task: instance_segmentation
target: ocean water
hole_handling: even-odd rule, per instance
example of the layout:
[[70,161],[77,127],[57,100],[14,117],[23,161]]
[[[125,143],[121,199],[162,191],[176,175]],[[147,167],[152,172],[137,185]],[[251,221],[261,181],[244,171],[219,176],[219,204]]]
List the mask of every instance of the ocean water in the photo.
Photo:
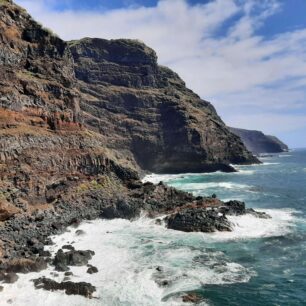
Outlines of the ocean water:
[[214,193],[223,200],[236,199],[245,201],[247,206],[268,212],[273,219],[259,219],[252,216],[231,217],[231,221],[236,225],[232,233],[184,233],[167,229],[144,217],[132,222],[124,220],[99,220],[82,223],[79,228],[86,232],[81,237],[75,234],[76,228],[71,228],[64,234],[53,237],[54,245],[49,246],[50,252],[56,252],[58,248],[67,243],[73,243],[76,249],[93,249],[96,253],[90,263],[99,269],[99,273],[90,275],[86,273],[86,267],[72,267],[73,276],[71,281],[88,281],[98,288],[92,300],[77,296],[68,296],[61,292],[50,292],[34,289],[31,279],[44,275],[59,281],[63,281],[64,275],[52,276],[53,271],[52,267],[40,273],[21,274],[19,281],[10,285],[4,285],[4,289],[0,296],[0,305],[58,305],[62,304],[77,305],[145,305],[189,305],[182,302],[181,296],[189,292],[195,292],[202,297],[202,305],[306,305],[306,150],[296,150],[262,159],[263,165],[235,166],[240,172],[228,174],[222,173],[149,176],[144,179],[156,182],[163,181],[172,186],[200,195],[210,195]]

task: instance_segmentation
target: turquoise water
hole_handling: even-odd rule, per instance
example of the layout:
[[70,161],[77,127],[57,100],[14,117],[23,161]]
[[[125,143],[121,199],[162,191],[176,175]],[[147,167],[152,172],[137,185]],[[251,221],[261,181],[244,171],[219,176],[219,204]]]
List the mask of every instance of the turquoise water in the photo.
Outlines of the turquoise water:
[[239,199],[245,201],[248,207],[264,209],[275,209],[290,212],[293,218],[284,232],[280,227],[279,232],[269,237],[257,237],[249,239],[235,239],[210,245],[213,249],[223,252],[229,261],[239,263],[256,274],[247,282],[216,285],[205,285],[197,290],[211,305],[306,305],[306,179],[306,150],[301,149],[267,158],[262,159],[263,165],[237,167],[242,171],[238,174],[226,174],[218,173],[207,175],[184,175],[166,178],[168,184],[181,189],[192,192],[198,195],[210,195],[215,192],[221,199]]

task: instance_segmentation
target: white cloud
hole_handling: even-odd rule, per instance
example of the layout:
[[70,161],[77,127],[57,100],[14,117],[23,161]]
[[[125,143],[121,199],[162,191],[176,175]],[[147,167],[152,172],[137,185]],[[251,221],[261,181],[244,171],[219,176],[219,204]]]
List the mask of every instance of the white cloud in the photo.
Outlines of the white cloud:
[[[278,1],[274,0],[215,0],[207,4],[189,5],[185,0],[160,0],[156,7],[133,7],[103,12],[85,12],[75,11],[53,12],[47,4],[58,0],[16,0],[20,4],[27,8],[35,17],[67,40],[85,37],[118,38],[139,38],[157,51],[160,63],[169,66],[181,75],[189,87],[202,97],[211,100],[218,110],[230,124],[242,127],[245,121],[251,122],[250,127],[276,133],[283,131],[286,124],[286,130],[297,128],[294,124],[295,116],[286,114],[288,111],[300,109],[306,114],[306,28],[286,33],[281,33],[272,38],[267,39],[256,34],[256,30],[265,22],[266,18],[278,12],[281,8]],[[254,109],[266,118],[272,118],[271,111],[283,111],[286,119],[277,127],[270,127],[267,119],[266,124],[254,115]],[[233,21],[227,29],[222,28],[226,21],[236,16],[241,16]],[[301,128],[305,117],[301,116],[295,119]],[[236,116],[238,110],[243,110],[243,116]]]

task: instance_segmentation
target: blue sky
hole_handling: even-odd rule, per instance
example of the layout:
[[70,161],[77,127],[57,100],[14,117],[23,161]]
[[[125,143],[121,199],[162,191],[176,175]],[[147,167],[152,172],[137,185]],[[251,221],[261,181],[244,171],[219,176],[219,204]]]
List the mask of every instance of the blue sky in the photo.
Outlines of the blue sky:
[[266,133],[278,136],[292,147],[306,147],[306,0],[141,0],[16,0],[17,3],[25,7],[35,18],[67,40],[81,38],[85,36],[107,38],[138,38],[156,50],[161,64],[168,66],[180,74],[190,88],[203,98],[212,102],[223,119],[228,125],[245,128],[262,130]]

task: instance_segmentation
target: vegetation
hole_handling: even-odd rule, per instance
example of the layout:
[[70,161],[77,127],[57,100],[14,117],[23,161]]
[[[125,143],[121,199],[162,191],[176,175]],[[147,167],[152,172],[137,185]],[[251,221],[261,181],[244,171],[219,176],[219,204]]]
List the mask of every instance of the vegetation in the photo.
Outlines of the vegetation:
[[80,193],[84,193],[88,191],[102,191],[105,193],[110,194],[114,193],[119,192],[119,189],[122,189],[122,186],[113,178],[109,176],[105,175],[99,175],[99,177],[88,182],[84,182],[80,184],[77,188],[77,192]]

